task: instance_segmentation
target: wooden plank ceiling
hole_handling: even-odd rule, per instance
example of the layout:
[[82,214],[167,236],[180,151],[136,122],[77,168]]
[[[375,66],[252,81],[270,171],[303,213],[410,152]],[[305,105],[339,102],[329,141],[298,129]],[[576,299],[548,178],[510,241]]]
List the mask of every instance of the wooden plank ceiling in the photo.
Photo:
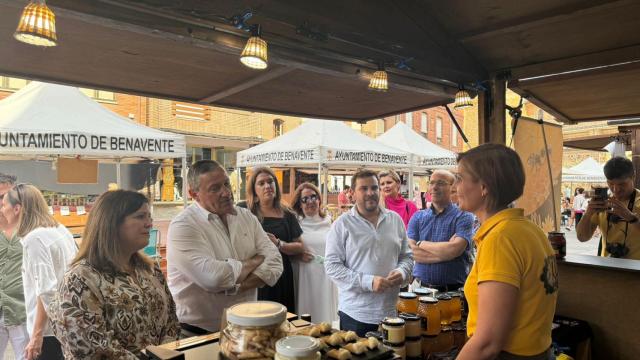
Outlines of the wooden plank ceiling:
[[[640,114],[637,100],[640,90],[640,69],[634,64],[640,61],[640,2],[629,0],[548,0],[526,1],[498,0],[459,0],[437,1],[399,0],[376,1],[358,0],[344,1],[254,0],[250,1],[164,0],[47,0],[57,15],[59,46],[46,50],[16,42],[12,37],[24,1],[0,0],[0,73],[18,76],[235,108],[326,118],[363,121],[415,109],[451,102],[459,83],[481,89],[482,83],[495,74],[505,75],[514,90],[566,122],[624,118]],[[265,71],[250,70],[239,63],[238,56],[249,34],[232,26],[229,19],[249,9],[253,15],[246,23],[261,25],[269,48],[269,69]],[[378,61],[388,62],[391,88],[387,93],[369,92],[366,87]]]

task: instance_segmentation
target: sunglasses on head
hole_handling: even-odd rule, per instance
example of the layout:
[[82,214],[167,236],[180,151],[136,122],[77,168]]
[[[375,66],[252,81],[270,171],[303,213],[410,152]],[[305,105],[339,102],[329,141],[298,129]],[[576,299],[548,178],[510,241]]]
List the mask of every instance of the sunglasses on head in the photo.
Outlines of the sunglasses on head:
[[310,201],[313,201],[311,202],[318,200],[318,196],[314,194],[315,195],[306,196],[302,197],[301,200],[302,203],[305,204]]

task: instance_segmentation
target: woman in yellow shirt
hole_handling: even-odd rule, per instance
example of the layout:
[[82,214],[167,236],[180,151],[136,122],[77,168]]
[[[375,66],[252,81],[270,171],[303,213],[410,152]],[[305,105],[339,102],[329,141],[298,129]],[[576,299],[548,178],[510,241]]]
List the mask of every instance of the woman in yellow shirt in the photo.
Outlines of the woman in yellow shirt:
[[520,159],[516,152],[506,146],[494,144],[484,144],[459,155],[457,187],[460,208],[475,213],[481,224],[474,238],[477,248],[477,257],[465,284],[465,295],[469,304],[469,315],[467,323],[467,332],[470,338],[459,354],[457,360],[506,359],[550,360],[551,329],[558,289],[557,271],[554,253],[543,231],[525,217],[522,209],[510,208],[510,204],[522,195],[525,182],[524,170]]

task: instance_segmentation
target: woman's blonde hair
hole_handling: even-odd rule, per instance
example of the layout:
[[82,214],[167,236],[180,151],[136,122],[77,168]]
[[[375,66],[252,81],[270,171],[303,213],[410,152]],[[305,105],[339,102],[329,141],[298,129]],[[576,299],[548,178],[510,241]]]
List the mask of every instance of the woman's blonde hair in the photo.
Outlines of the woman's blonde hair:
[[248,185],[246,189],[247,195],[247,207],[262,223],[264,217],[260,211],[260,204],[255,189],[258,175],[265,173],[271,176],[275,184],[275,194],[273,202],[273,208],[281,210],[285,213],[293,213],[286,205],[281,203],[281,190],[276,176],[272,169],[268,167],[258,167],[253,170],[248,182]]
[[[123,249],[119,233],[120,228],[126,217],[134,213],[150,201],[144,195],[136,192],[123,190],[116,190],[103,193],[98,199],[89,214],[79,251],[72,263],[77,263],[82,260],[86,260],[90,265],[101,271],[112,273],[123,270],[117,260]],[[152,270],[152,262],[147,256],[137,252],[131,258],[130,266],[146,270]]]
[[305,188],[314,191],[319,201],[319,215],[322,219],[326,217],[326,213],[323,208],[322,199],[320,194],[320,190],[313,184],[308,182],[304,182],[298,186],[293,197],[292,202],[292,208],[300,217],[304,218],[305,215],[302,209],[301,200],[302,196],[302,192]]
[[379,172],[378,177],[380,180],[384,177],[391,177],[396,183],[401,184],[401,180],[398,174],[393,170],[387,170]]
[[17,236],[23,237],[35,229],[41,227],[49,228],[50,227],[57,227],[58,223],[49,212],[49,208],[43,195],[35,186],[28,184],[19,184],[14,187],[5,195],[12,206],[21,205],[19,216],[19,220],[17,232]]

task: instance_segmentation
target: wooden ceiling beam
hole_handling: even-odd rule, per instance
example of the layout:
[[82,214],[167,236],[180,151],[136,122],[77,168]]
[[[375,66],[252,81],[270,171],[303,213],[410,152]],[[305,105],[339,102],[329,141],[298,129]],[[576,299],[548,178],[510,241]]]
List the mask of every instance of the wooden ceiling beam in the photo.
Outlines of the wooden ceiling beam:
[[510,69],[511,76],[515,79],[523,79],[559,73],[622,63],[636,61],[640,61],[640,44],[616,49],[611,49],[583,55],[548,61],[541,63],[526,65]]
[[224,90],[211,95],[205,98],[199,100],[200,103],[209,104],[217,102],[219,100],[241,92],[250,88],[277,78],[289,73],[295,69],[291,67],[277,67],[279,68],[272,69],[260,74],[249,80]]
[[484,29],[474,31],[469,33],[459,34],[455,36],[462,44],[482,40],[502,35],[529,29],[559,22],[568,21],[577,17],[589,15],[596,15],[607,10],[622,6],[626,6],[634,2],[631,0],[592,0],[590,1],[584,1],[578,4],[561,5],[552,9],[548,9],[543,12],[533,14],[506,22],[494,25]]
[[556,109],[529,91],[522,88],[516,86],[509,82],[508,87],[519,95],[531,102],[548,113],[554,116],[557,120],[566,124],[575,124],[574,120],[570,118],[566,115]]

